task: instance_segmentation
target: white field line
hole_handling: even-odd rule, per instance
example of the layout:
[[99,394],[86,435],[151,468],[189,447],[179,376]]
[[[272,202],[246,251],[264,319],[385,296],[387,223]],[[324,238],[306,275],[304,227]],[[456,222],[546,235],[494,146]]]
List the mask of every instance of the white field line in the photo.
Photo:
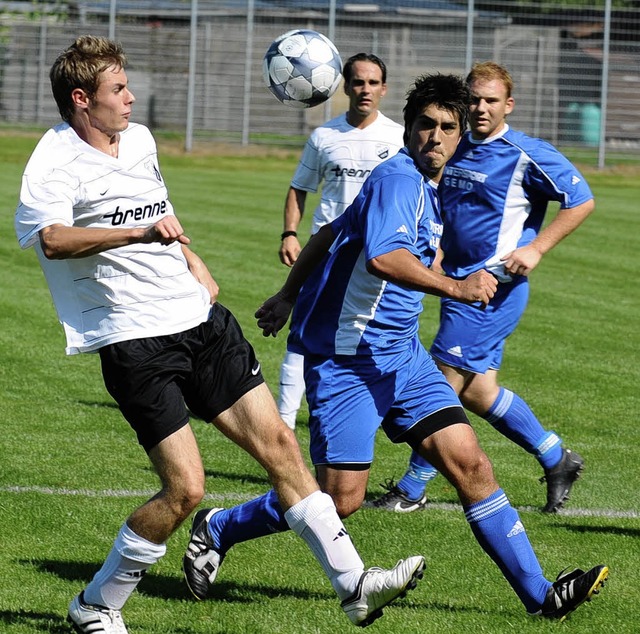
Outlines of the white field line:
[[[102,490],[80,489],[34,486],[19,486],[0,486],[0,493],[13,493],[17,494],[36,493],[45,495],[74,496],[97,498],[140,498],[147,499],[156,494],[157,490],[142,490],[112,489]],[[586,517],[640,519],[640,511],[607,509],[586,509],[569,507],[559,512],[558,516],[573,517]],[[219,502],[227,500],[236,503],[251,500],[255,495],[228,492],[226,493],[206,494],[204,499]],[[427,509],[462,512],[460,505],[448,503],[429,503]],[[517,507],[518,512],[539,512],[539,508],[530,506]]]

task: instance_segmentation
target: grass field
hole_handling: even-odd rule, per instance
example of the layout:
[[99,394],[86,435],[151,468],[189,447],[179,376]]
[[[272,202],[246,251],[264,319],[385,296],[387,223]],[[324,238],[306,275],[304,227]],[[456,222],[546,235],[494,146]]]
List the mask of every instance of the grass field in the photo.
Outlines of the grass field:
[[[562,624],[529,618],[499,572],[475,542],[447,482],[440,476],[430,486],[431,508],[405,516],[365,509],[345,522],[367,565],[389,566],[408,554],[424,553],[429,567],[419,588],[392,607],[367,631],[392,634],[597,632],[636,633],[640,630],[640,433],[638,427],[640,371],[640,295],[637,281],[640,190],[637,171],[626,168],[588,175],[597,198],[597,210],[584,226],[545,259],[533,277],[531,305],[506,350],[502,382],[526,398],[540,417],[586,458],[586,469],[565,512],[553,517],[536,512],[545,499],[537,462],[480,421],[473,421],[501,484],[520,513],[548,578],[567,567],[609,564],[612,575],[602,594]],[[34,252],[20,252],[12,227],[22,169],[37,139],[33,136],[0,136],[0,236],[0,399],[2,430],[0,437],[0,633],[70,632],[64,620],[68,603],[98,569],[126,515],[157,489],[157,481],[143,452],[102,385],[97,356],[65,357],[63,338]],[[297,156],[265,151],[185,156],[168,146],[160,159],[175,207],[193,242],[192,247],[207,261],[221,288],[220,300],[236,314],[256,348],[270,385],[275,387],[285,341],[261,338],[251,315],[262,300],[278,288],[286,272],[277,260],[282,204]],[[192,602],[182,581],[180,563],[189,532],[185,524],[170,541],[166,557],[145,577],[123,613],[132,634],[325,634],[352,631],[319,567],[299,539],[289,532],[237,546],[224,561],[211,602]],[[208,505],[230,505],[265,491],[268,485],[260,468],[214,429],[194,420],[207,470]],[[403,473],[409,451],[380,437],[368,493],[381,492],[378,482]],[[426,343],[434,335],[438,302],[427,297],[422,329]],[[302,412],[297,434],[306,453],[307,442],[306,412]]]

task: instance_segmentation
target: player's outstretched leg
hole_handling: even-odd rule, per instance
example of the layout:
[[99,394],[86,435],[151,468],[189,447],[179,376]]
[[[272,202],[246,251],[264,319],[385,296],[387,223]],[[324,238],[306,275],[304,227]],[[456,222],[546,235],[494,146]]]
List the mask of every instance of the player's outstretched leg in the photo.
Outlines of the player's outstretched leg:
[[388,605],[398,598],[405,596],[408,591],[415,588],[418,580],[424,576],[425,562],[423,556],[414,556],[399,561],[393,569],[370,568],[362,573],[357,588],[353,595],[342,601],[341,606],[353,624],[360,627],[365,627],[373,622],[382,615],[384,607]]
[[[293,514],[288,514],[292,529],[305,540],[322,566],[342,601],[341,606],[351,621],[357,626],[366,626],[382,615],[382,608],[416,587],[417,582],[423,575],[425,565],[423,556],[415,556],[401,561],[391,570],[377,568],[363,569],[346,531],[336,514],[334,527],[327,521],[335,512],[327,514],[330,497],[319,492],[294,507]],[[183,569],[188,588],[197,599],[205,599],[228,550],[236,543],[273,533],[273,529],[284,530],[286,525],[283,512],[273,490],[256,499],[229,509],[203,509],[194,516],[190,540],[183,561]],[[311,513],[303,512],[306,506],[312,506]]]
[[129,634],[122,619],[120,611],[103,607],[89,605],[84,602],[84,592],[76,596],[70,603],[67,619],[77,633],[82,634]]
[[568,573],[561,572],[548,591],[544,602],[539,611],[532,614],[562,621],[572,612],[583,603],[590,600],[594,594],[598,594],[608,577],[609,571],[605,565],[599,565],[586,572],[580,569],[576,569]]
[[544,468],[545,475],[540,479],[541,484],[546,481],[547,487],[547,502],[542,511],[548,513],[556,513],[561,509],[569,498],[571,489],[584,467],[584,459],[578,454],[568,449],[563,449],[562,456],[558,464],[551,468]]

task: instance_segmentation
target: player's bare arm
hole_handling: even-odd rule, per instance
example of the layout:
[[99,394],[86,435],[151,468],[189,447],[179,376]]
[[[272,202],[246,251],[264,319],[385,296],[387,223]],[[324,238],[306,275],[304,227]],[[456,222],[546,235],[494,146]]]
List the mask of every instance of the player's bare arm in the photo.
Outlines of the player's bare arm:
[[281,243],[279,254],[280,259],[282,263],[289,267],[293,266],[299,255],[301,250],[301,246],[297,235],[284,235],[288,232],[297,232],[300,223],[304,212],[307,192],[305,191],[290,187],[288,191],[285,203],[284,216],[284,222],[283,237]]
[[320,262],[328,251],[335,238],[331,225],[325,225],[314,235],[310,239],[301,252],[280,291],[265,301],[258,309],[255,314],[258,326],[263,332],[264,336],[275,336],[286,324],[301,287],[314,269]]
[[502,258],[505,264],[505,269],[509,274],[528,276],[539,263],[543,255],[552,249],[562,240],[579,227],[595,208],[595,203],[593,199],[573,208],[561,209],[547,227],[541,231],[535,239],[528,245],[516,249]]
[[485,306],[496,292],[497,282],[494,276],[484,270],[477,271],[463,280],[456,280],[442,275],[426,267],[412,254],[408,250],[401,248],[371,259],[367,264],[368,271],[372,274],[405,287],[441,297],[448,297],[462,302],[471,303],[479,302]]
[[122,228],[112,229],[78,227],[59,224],[48,225],[39,232],[40,243],[44,254],[48,259],[62,259],[87,257],[111,249],[137,243],[145,243],[160,242],[166,245],[176,241],[187,244],[191,241],[184,233],[180,224],[175,216],[170,216],[162,219],[150,227],[126,229]]
[[445,275],[445,273],[442,266],[442,262],[444,258],[444,252],[439,246],[431,266],[431,270],[441,275]]
[[211,304],[214,304],[217,299],[219,292],[219,287],[210,272],[208,268],[200,257],[195,254],[192,250],[185,245],[182,245],[182,251],[185,256],[189,270],[199,283],[203,285],[208,291],[211,298]]

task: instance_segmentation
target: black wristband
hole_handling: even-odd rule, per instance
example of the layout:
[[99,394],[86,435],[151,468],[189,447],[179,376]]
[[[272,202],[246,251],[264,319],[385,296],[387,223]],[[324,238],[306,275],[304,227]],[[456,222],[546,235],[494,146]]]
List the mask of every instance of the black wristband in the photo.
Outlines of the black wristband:
[[288,237],[297,237],[297,232],[295,231],[289,230],[291,231],[284,231],[281,235],[281,240],[283,240]]

